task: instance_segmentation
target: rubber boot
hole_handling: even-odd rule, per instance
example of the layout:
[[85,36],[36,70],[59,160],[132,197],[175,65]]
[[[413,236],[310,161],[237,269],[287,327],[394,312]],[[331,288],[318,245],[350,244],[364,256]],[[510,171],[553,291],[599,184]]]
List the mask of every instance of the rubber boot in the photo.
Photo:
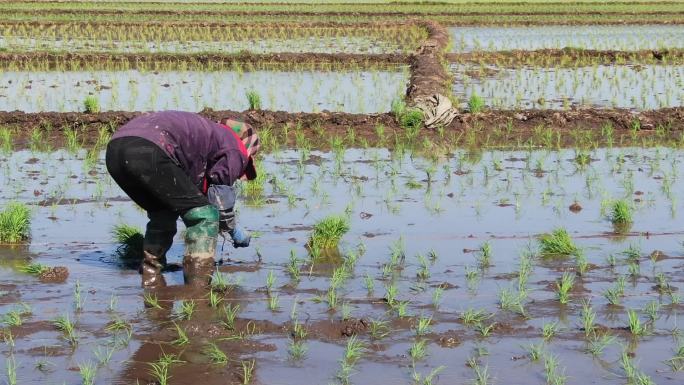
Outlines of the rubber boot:
[[165,280],[162,274],[162,270],[166,264],[166,253],[172,245],[173,239],[176,232],[176,223],[178,215],[171,212],[161,211],[163,212],[148,212],[149,221],[147,225],[146,231],[143,243],[143,258],[140,269],[142,276],[142,285],[145,287],[154,288],[167,286]]
[[214,268],[214,259],[218,234],[219,220],[219,214],[217,209],[211,205],[194,208],[183,214],[182,218],[186,226],[185,239],[185,252],[183,261],[184,277],[185,283],[197,287],[203,287],[209,284]]

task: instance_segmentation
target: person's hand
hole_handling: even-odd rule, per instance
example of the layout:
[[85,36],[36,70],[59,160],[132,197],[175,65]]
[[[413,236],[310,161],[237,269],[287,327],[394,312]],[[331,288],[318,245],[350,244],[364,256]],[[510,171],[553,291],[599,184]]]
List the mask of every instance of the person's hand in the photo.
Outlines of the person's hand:
[[248,231],[244,230],[238,227],[228,232],[233,241],[233,245],[235,248],[246,247],[250,246],[251,236]]

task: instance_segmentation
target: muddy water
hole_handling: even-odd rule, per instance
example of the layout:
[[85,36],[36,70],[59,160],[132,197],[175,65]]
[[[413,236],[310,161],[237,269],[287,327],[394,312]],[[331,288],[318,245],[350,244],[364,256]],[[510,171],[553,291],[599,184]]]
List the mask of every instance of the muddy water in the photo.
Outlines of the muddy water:
[[455,77],[453,91],[465,107],[470,96],[476,94],[482,97],[487,106],[506,109],[521,108],[561,109],[573,106],[585,106],[613,108],[617,107],[644,110],[684,106],[684,66],[656,66],[652,65],[634,66],[623,65],[568,68],[525,68],[513,69],[490,67],[477,68],[453,64],[451,68]]
[[550,26],[502,27],[449,27],[454,43],[452,52],[528,50],[571,47],[600,50],[626,50],[626,51],[650,49],[684,48],[684,28],[678,25],[609,25],[565,26],[554,25]]
[[[413,371],[424,376],[442,366],[433,384],[467,383],[475,379],[475,370],[465,363],[474,356],[481,371],[486,367],[491,381],[515,384],[546,383],[544,361],[531,361],[523,347],[540,343],[544,352],[555,357],[569,384],[590,383],[622,384],[627,382],[619,360],[624,349],[632,355],[634,365],[658,384],[677,384],[684,380],[681,373],[671,371],[665,361],[672,358],[681,344],[673,336],[682,307],[655,288],[655,276],[661,272],[675,291],[683,286],[681,179],[678,172],[684,152],[671,149],[598,149],[589,153],[592,162],[578,165],[575,151],[459,151],[434,163],[418,156],[393,156],[383,149],[349,150],[343,153],[306,153],[287,151],[266,155],[262,161],[268,174],[263,196],[241,197],[238,222],[258,235],[250,249],[233,250],[228,244],[218,253],[223,263],[219,268],[237,285],[225,295],[224,302],[242,306],[233,331],[222,328],[220,312],[207,306],[206,295],[176,286],[154,292],[166,309],[145,309],[137,273],[121,266],[110,238],[111,226],[123,222],[144,226],[145,217],[106,176],[101,159],[94,167],[85,166],[81,154],[17,152],[0,157],[0,206],[13,199],[33,205],[32,242],[25,248],[0,248],[1,315],[23,302],[32,306],[32,314],[24,316],[24,325],[4,328],[13,334],[14,346],[0,345],[5,363],[16,362],[18,383],[81,383],[77,365],[98,360],[92,351],[112,349],[112,358],[98,369],[95,384],[153,383],[148,364],[164,353],[178,355],[182,363],[172,364],[170,385],[201,381],[208,384],[241,383],[243,378],[241,362],[255,361],[254,384],[337,383],[347,337],[355,332],[366,347],[347,380],[356,384],[412,383]],[[574,258],[547,259],[533,257],[524,305],[527,318],[499,308],[499,293],[505,289],[517,290],[516,274],[522,256],[537,249],[536,236],[562,225],[586,254],[590,269],[576,279],[568,304],[560,305],[552,288],[564,271],[575,271]],[[292,251],[303,261],[308,259],[305,245],[312,225],[324,215],[349,211],[352,229],[342,240],[342,255],[363,251],[350,277],[336,289],[340,303],[333,312],[325,301],[335,260],[317,260],[313,266],[302,261],[300,282],[293,281],[285,268]],[[591,302],[598,324],[616,338],[596,357],[584,352],[586,343],[579,316],[584,300]],[[64,265],[70,269],[70,279],[64,284],[45,284],[15,269],[28,258],[51,266]],[[634,222],[627,233],[617,234],[602,210],[608,199],[624,198],[634,206]],[[642,323],[648,322],[644,307],[653,300],[661,303],[651,334],[634,339],[627,330],[627,309],[636,309]],[[296,361],[288,354],[293,303],[298,321],[307,327],[306,356]],[[425,336],[428,356],[413,363],[407,351],[416,339],[416,316],[432,317],[431,329]],[[497,323],[488,337],[459,321],[459,315],[470,307],[494,314],[484,324]],[[72,347],[50,323],[64,313],[77,322],[78,346]],[[385,287],[394,283],[399,301],[408,300],[407,317],[401,318],[384,303]],[[384,338],[372,341],[366,323],[353,319],[385,319],[392,331]],[[609,306],[602,293],[622,276],[626,277],[621,306]],[[201,350],[212,341],[228,355],[228,365],[212,365]],[[383,267],[401,238],[405,257],[400,267],[383,276]],[[181,299],[194,299],[198,305],[191,321],[176,319]],[[125,333],[105,330],[116,317],[131,323],[132,336],[126,345]],[[491,246],[491,267],[479,267],[476,250],[487,240]],[[623,250],[638,249],[639,273],[631,278]],[[270,271],[276,276],[271,295],[279,295],[278,311],[269,311],[266,281]],[[174,346],[173,321],[186,330],[191,342],[183,347]],[[541,335],[542,324],[558,321],[558,335],[545,342]],[[179,236],[169,255],[172,263],[179,262],[183,244]],[[76,282],[80,283],[83,305],[80,311],[73,305]],[[420,254],[426,257],[429,276],[419,280]],[[432,305],[435,286],[445,286],[439,307]],[[165,273],[172,285],[183,281],[179,270]],[[370,294],[364,284],[366,274],[375,282]],[[583,208],[576,213],[568,209],[575,201]],[[654,261],[648,256],[657,249],[663,254]],[[614,268],[606,260],[611,254],[617,259]],[[112,296],[117,299],[113,311],[108,310]],[[342,321],[343,312],[349,312],[352,320]]]
[[27,112],[52,111],[64,112],[84,110],[84,99],[89,96],[96,97],[103,111],[113,110],[141,111],[171,109],[197,111],[204,108],[242,110],[249,108],[246,94],[249,90],[259,93],[263,109],[293,112],[319,112],[323,110],[363,113],[385,112],[390,110],[391,102],[404,92],[408,78],[406,69],[398,68],[396,72],[380,71],[342,72],[310,71],[299,72],[269,71],[240,72],[234,71],[199,72],[195,71],[148,72],[130,71],[79,71],[56,72],[12,71],[0,72],[0,110],[6,111],[21,110]]
[[342,36],[336,37],[313,37],[294,39],[267,39],[236,41],[161,41],[157,42],[141,41],[123,41],[79,39],[58,40],[50,39],[39,39],[16,36],[0,37],[0,49],[23,51],[50,50],[62,50],[72,52],[111,52],[144,53],[237,53],[246,51],[256,53],[300,52],[331,53],[352,53],[363,54],[401,53],[407,51],[403,46],[389,42],[376,40],[363,37]]

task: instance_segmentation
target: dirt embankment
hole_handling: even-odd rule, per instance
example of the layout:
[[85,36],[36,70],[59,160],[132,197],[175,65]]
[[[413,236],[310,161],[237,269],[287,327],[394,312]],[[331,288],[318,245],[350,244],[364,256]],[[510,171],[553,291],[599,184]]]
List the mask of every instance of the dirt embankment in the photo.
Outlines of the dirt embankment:
[[430,96],[436,94],[447,95],[451,95],[451,76],[447,70],[443,65],[444,53],[449,43],[450,37],[448,30],[438,23],[433,21],[416,21],[416,24],[421,26],[428,31],[428,37],[418,50],[416,54],[411,57],[411,61],[410,68],[411,72],[410,83],[406,92],[407,100],[409,103],[419,97],[424,96]]
[[257,68],[266,68],[273,66],[290,68],[297,65],[303,65],[312,66],[329,64],[338,66],[361,67],[406,64],[410,56],[406,54],[355,54],[337,53],[333,54],[321,53],[290,53],[256,54],[244,52],[233,54],[197,54],[153,53],[63,53],[38,52],[24,52],[20,53],[0,53],[0,67],[30,66],[34,63],[42,68],[46,65],[50,68],[96,68],[100,66],[104,69],[123,67],[128,68],[137,68],[141,66],[154,67],[166,67],[170,65],[190,64],[199,66],[215,68],[229,67],[235,64],[242,65],[251,65]]
[[463,53],[446,53],[446,59],[452,62],[465,63],[496,63],[497,65],[515,67],[519,66],[552,65],[569,66],[593,64],[614,64],[618,63],[633,64],[675,64],[684,62],[684,50],[680,49],[647,50],[631,51],[596,50],[567,47],[562,49],[518,50],[490,52],[486,51]]
[[[304,10],[205,10],[182,9],[177,10],[161,9],[152,10],[148,9],[88,9],[84,10],[70,9],[50,9],[30,10],[33,15],[72,15],[91,14],[100,16],[105,15],[119,16],[123,15],[198,16],[206,16],[211,19],[220,16],[318,16],[324,17],[365,16],[381,17],[386,16],[403,16],[408,18],[417,17],[438,17],[481,16],[494,18],[504,16],[560,16],[567,15],[568,11],[512,11],[492,12],[475,10],[451,11],[419,11],[401,10],[391,11],[370,9],[366,10],[354,9],[354,4],[350,4],[350,11]],[[574,10],[573,15],[602,16],[623,16],[628,18],[640,15],[661,15],[665,16],[684,15],[684,11],[673,9],[672,10],[640,11],[631,12],[622,10]],[[8,11],[12,14],[28,12],[27,8]]]
[[[489,129],[510,127],[512,137],[525,138],[540,126],[564,132],[574,129],[599,130],[608,124],[618,131],[636,130],[645,136],[661,127],[671,131],[684,131],[684,107],[679,107],[637,113],[626,109],[581,109],[564,111],[542,110],[529,110],[487,111],[476,114],[461,114],[448,126],[448,131],[466,131],[485,127]],[[280,135],[284,127],[299,127],[307,137],[318,138],[323,131],[326,138],[348,135],[349,129],[353,129],[356,137],[365,139],[369,145],[389,145],[377,137],[376,126],[382,125],[388,138],[403,135],[404,131],[396,122],[392,114],[388,113],[364,115],[333,112],[311,113],[290,113],[279,111],[220,111],[204,110],[201,114],[216,121],[226,116],[241,119],[260,129],[270,127],[274,134]],[[137,116],[141,112],[106,112],[95,114],[73,113],[28,113],[16,112],[0,112],[0,126],[16,127],[15,145],[20,148],[27,147],[32,130],[36,128],[49,131],[53,146],[58,146],[63,140],[62,130],[67,127],[80,129],[83,133],[87,143],[92,143],[97,139],[99,129],[103,127],[113,130]],[[425,137],[433,141],[440,141],[439,132],[424,130]]]

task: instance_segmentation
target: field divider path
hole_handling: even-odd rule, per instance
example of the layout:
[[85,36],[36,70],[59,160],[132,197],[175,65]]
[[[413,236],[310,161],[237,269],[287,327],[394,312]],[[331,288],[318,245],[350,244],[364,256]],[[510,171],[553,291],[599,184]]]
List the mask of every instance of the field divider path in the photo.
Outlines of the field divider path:
[[[489,110],[475,114],[462,113],[447,127],[448,137],[440,137],[438,132],[431,130],[423,130],[424,136],[437,142],[467,136],[469,131],[477,132],[477,136],[484,138],[489,131],[504,130],[514,137],[524,140],[535,136],[539,127],[560,132],[560,145],[572,145],[572,135],[562,135],[576,130],[593,130],[600,134],[603,127],[610,125],[618,134],[639,137],[659,134],[657,127],[662,127],[679,139],[684,128],[684,107],[637,112],[626,109],[584,109],[555,111],[551,110]],[[329,137],[345,137],[351,128],[359,138],[364,138],[369,145],[386,145],[390,143],[378,139],[375,129],[378,125],[384,126],[388,135],[405,136],[405,130],[399,126],[393,114],[389,113],[365,114],[355,114],[339,112],[304,113],[290,113],[282,111],[253,110],[249,111],[216,111],[208,109],[199,112],[204,116],[216,120],[227,117],[238,118],[258,127],[279,129],[285,126],[301,128],[303,134],[309,138],[318,138],[318,132],[325,132],[326,143]],[[112,131],[144,112],[111,111],[96,113],[64,112],[27,113],[20,111],[0,112],[0,126],[17,127],[13,140],[17,147],[26,147],[30,141],[31,132],[35,129],[49,130],[56,140],[63,138],[62,131],[68,128],[78,128],[87,139],[96,139],[100,128],[105,127]]]
[[57,68],[62,69],[66,68],[76,70],[91,69],[114,70],[122,69],[159,68],[167,68],[172,69],[176,66],[184,68],[188,65],[195,65],[201,68],[211,67],[216,69],[229,68],[234,65],[251,65],[257,68],[291,68],[298,65],[311,66],[333,65],[345,68],[363,68],[375,65],[386,66],[404,65],[409,61],[410,55],[397,53],[388,54],[320,53],[280,53],[258,54],[252,53],[216,54],[138,53],[90,53],[26,52],[13,52],[11,53],[0,53],[0,68],[21,69],[37,66],[40,70],[53,69]]
[[428,37],[418,50],[416,54],[411,57],[410,72],[411,70],[410,82],[406,93],[407,101],[410,103],[421,97],[429,97],[436,94],[447,95],[451,94],[452,76],[443,64],[445,52],[450,40],[450,35],[448,30],[437,22],[431,21],[415,21],[416,24],[426,29],[428,33]]

